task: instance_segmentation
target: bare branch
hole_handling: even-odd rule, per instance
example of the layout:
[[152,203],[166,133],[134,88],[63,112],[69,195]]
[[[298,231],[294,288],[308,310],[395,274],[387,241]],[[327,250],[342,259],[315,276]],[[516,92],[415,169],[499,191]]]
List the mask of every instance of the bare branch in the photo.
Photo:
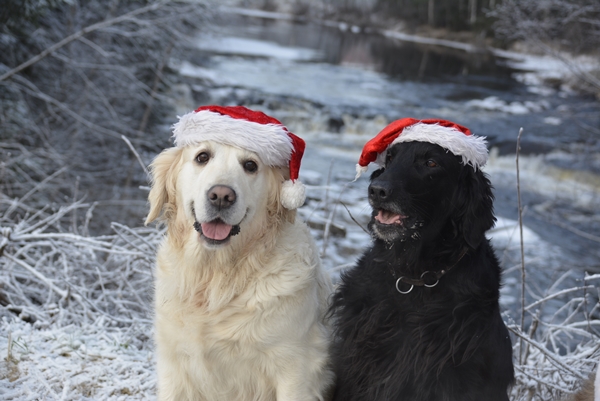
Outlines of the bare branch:
[[5,80],[36,63],[55,51],[91,32],[117,24],[127,20],[131,20],[134,16],[159,9],[170,1],[168,0],[153,3],[144,7],[139,8],[121,16],[108,20],[103,21],[89,26],[67,37],[46,49],[34,57],[16,67],[1,75],[0,76],[0,82]]

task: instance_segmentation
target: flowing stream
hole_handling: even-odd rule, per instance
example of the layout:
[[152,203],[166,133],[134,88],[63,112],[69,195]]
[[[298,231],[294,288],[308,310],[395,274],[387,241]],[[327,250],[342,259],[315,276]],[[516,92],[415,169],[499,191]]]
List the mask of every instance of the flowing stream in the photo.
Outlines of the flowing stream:
[[[521,191],[525,226],[526,260],[540,287],[551,284],[566,271],[573,271],[575,281],[585,272],[600,271],[600,155],[600,108],[597,100],[561,89],[559,84],[533,84],[517,61],[494,56],[491,52],[462,50],[441,46],[402,41],[348,25],[304,22],[226,14],[210,32],[199,33],[185,58],[176,63],[182,82],[173,89],[179,92],[181,101],[176,105],[180,115],[202,104],[239,104],[261,109],[274,116],[308,142],[300,176],[309,185],[309,202],[300,213],[316,227],[323,227],[323,233],[317,235],[327,267],[336,271],[350,265],[368,244],[369,238],[356,223],[365,224],[370,213],[365,194],[368,178],[362,177],[353,184],[354,166],[363,144],[393,119],[404,117],[448,119],[469,127],[476,135],[486,136],[492,149],[490,161],[485,169],[495,188],[498,227],[490,232],[507,273],[505,295],[509,299],[516,289],[516,273],[519,264],[517,223],[518,217],[515,157],[517,134],[523,126],[520,160]],[[328,202],[343,202],[344,206],[331,207]]]

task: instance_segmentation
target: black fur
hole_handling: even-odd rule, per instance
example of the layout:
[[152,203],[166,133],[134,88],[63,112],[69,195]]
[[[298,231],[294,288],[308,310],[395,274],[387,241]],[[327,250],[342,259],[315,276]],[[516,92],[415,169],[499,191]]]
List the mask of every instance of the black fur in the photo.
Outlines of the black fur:
[[[373,173],[369,190],[369,200],[374,212],[369,226],[374,242],[353,269],[342,275],[340,286],[334,295],[331,311],[336,327],[333,355],[337,378],[334,401],[401,401],[508,401],[507,390],[513,381],[512,347],[508,332],[501,318],[498,304],[501,272],[497,258],[484,233],[494,225],[493,197],[489,180],[481,171],[462,164],[460,158],[433,144],[416,142],[396,144],[389,150],[385,168]],[[396,289],[396,280],[402,276],[418,279],[424,271],[436,271],[448,270],[435,287],[415,286],[409,294],[401,294]],[[401,224],[382,224],[375,219],[380,210],[385,210],[404,216]],[[401,282],[398,287],[405,292],[410,286]]]

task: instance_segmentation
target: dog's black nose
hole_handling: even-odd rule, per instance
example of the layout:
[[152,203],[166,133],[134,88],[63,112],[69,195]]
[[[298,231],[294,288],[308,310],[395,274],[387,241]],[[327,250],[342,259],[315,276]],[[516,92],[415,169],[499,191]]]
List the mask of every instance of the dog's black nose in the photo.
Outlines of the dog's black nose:
[[208,190],[207,196],[210,203],[220,209],[224,209],[229,207],[235,203],[237,197],[235,191],[230,187],[222,185],[216,185]]
[[386,181],[377,181],[377,180],[370,183],[368,191],[370,201],[385,201],[391,198],[392,189],[390,183]]

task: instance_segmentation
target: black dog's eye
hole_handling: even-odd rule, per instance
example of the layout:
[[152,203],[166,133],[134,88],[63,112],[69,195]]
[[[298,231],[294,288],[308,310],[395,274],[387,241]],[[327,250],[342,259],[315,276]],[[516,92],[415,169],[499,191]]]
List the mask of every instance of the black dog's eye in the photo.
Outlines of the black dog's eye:
[[387,151],[385,161],[385,166],[386,166],[390,163],[393,158],[393,156],[391,152],[389,151]]
[[427,160],[426,165],[431,168],[439,166],[438,165],[438,164],[435,160],[429,159],[431,160]]
[[200,164],[206,164],[209,160],[210,159],[210,155],[206,152],[202,152],[196,156],[196,161]]
[[257,171],[258,167],[257,163],[251,160],[249,160],[243,163],[243,169],[250,173],[253,173]]

